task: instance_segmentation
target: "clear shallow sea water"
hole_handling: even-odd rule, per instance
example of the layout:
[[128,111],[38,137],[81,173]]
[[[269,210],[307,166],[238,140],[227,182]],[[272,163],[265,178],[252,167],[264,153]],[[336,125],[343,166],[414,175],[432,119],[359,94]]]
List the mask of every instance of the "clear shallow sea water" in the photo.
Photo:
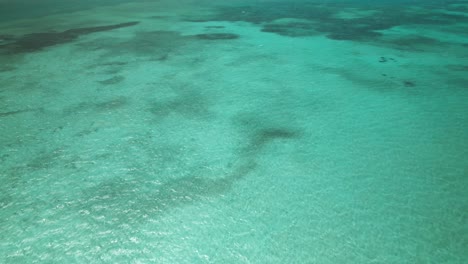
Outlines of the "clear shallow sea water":
[[467,263],[468,161],[468,1],[231,1],[227,4],[208,1],[0,1],[0,263]]

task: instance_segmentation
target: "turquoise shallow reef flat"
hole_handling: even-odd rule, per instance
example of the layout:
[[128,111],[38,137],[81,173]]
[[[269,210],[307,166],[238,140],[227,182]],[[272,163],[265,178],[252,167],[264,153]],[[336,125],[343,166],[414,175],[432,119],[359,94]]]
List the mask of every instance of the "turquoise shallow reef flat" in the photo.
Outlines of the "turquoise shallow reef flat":
[[398,263],[468,263],[468,1],[325,1],[253,1],[146,1],[0,0],[0,263]]

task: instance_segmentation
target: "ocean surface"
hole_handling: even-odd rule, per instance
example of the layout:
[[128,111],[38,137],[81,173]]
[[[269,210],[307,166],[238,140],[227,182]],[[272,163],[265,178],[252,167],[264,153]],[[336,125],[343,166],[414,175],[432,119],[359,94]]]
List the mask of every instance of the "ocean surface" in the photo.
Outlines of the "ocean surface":
[[52,0],[0,0],[0,263],[400,263],[468,263],[468,1],[281,0],[194,1]]

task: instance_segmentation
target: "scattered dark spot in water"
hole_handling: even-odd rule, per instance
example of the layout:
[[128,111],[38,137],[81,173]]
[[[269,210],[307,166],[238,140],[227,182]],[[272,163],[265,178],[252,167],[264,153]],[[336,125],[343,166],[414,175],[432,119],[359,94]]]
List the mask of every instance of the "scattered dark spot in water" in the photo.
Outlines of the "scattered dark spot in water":
[[446,9],[449,11],[465,13],[468,13],[468,6],[464,5],[461,5],[457,6],[450,6]]
[[163,54],[151,60],[158,61],[165,61],[169,59],[169,55],[170,54],[167,53]]
[[95,109],[102,111],[115,110],[123,107],[127,105],[128,103],[128,99],[124,97],[118,97],[118,98],[102,102],[96,103],[94,105]]
[[6,66],[0,66],[0,72],[6,72],[15,70],[16,68],[12,66],[4,65]]
[[347,25],[342,27],[348,27],[348,29],[341,31],[337,31],[332,33],[326,34],[326,37],[330,39],[339,40],[349,40],[362,41],[366,41],[374,39],[383,35],[381,33],[366,29],[356,28]]
[[447,65],[446,68],[450,70],[457,71],[459,71],[468,72],[468,65]]
[[129,104],[129,100],[125,97],[119,97],[114,99],[98,102],[83,102],[72,106],[64,110],[63,112],[68,115],[71,114],[86,114],[91,111],[96,112],[104,112],[117,110],[124,107]]
[[9,34],[0,34],[0,41],[6,41],[13,40],[16,38],[13,35]]
[[381,63],[384,63],[390,61],[396,62],[397,61],[393,58],[389,57],[380,57],[378,61]]
[[99,128],[95,127],[97,128],[92,128],[83,130],[75,134],[75,136],[81,137],[89,135],[98,131],[99,131]]
[[262,129],[256,132],[253,137],[252,139],[251,146],[256,146],[254,147],[260,148],[274,140],[281,139],[293,139],[298,137],[299,133],[290,129],[280,128],[270,128],[266,129]]
[[45,110],[42,108],[32,108],[28,109],[24,109],[11,111],[4,112],[0,112],[0,118],[19,114],[23,113],[32,112],[42,112]]
[[296,128],[281,126],[276,126],[269,124],[266,120],[248,115],[241,114],[233,119],[234,123],[239,126],[247,138],[241,149],[243,156],[253,159],[257,159],[256,158],[266,146],[276,141],[289,140],[294,140],[299,138],[302,136],[302,132]]
[[154,19],[163,19],[167,18],[167,16],[159,15],[153,15],[155,16],[150,16],[147,18]]
[[97,66],[123,66],[128,64],[128,62],[113,61],[115,62],[112,62],[102,63]]
[[407,87],[414,87],[417,85],[413,82],[408,80],[404,80],[406,81],[403,81],[404,86]]
[[13,40],[9,43],[5,45],[1,45],[0,49],[4,49],[8,53],[14,53],[12,54],[20,53],[35,52],[51,46],[67,43],[72,41],[78,38],[79,36],[92,33],[111,30],[125,27],[134,26],[140,22],[129,22],[125,23],[111,25],[92,27],[88,27],[71,29],[61,32],[44,32],[27,34]]
[[122,82],[125,78],[125,77],[118,75],[120,76],[115,76],[111,78],[104,80],[98,82],[104,85],[112,85]]
[[15,37],[13,35],[7,34],[0,34],[0,47],[3,46],[4,46],[10,43],[15,41]]
[[285,23],[277,23],[265,24],[261,30],[262,32],[266,32],[275,33],[280,35],[293,37],[310,36],[318,33],[314,30],[314,26],[310,23],[302,22],[287,22]]
[[0,161],[3,162],[7,160],[10,156],[9,154],[4,154],[0,156]]
[[289,129],[279,128],[273,128],[269,129],[264,129],[260,130],[258,134],[263,138],[270,139],[290,139],[294,138],[298,136],[298,133]]
[[27,167],[30,169],[35,169],[33,170],[50,168],[61,158],[62,154],[61,151],[57,149],[57,150],[52,151],[48,152],[45,151],[41,153],[35,157],[27,163]]
[[63,130],[64,127],[63,126],[59,126],[53,129],[53,131],[54,133],[59,131]]
[[385,42],[389,44],[392,47],[396,48],[400,50],[420,51],[424,51],[427,47],[436,47],[442,45],[441,41],[433,38],[422,36],[413,35],[409,35],[407,36],[403,36],[393,39],[385,40]]
[[235,39],[239,38],[239,35],[230,33],[208,33],[204,34],[199,34],[195,35],[197,38],[207,40],[226,40]]
[[433,45],[437,43],[438,41],[436,39],[424,36],[410,35],[409,36],[405,36],[392,40],[391,42],[398,45],[402,45],[406,46],[411,45]]
[[85,69],[93,69],[93,72],[95,72],[94,68],[95,70],[97,67],[98,73],[102,73],[108,75],[115,75],[122,71],[123,67],[124,66],[128,64],[128,62],[116,61],[111,61],[109,62],[99,63],[90,65]]
[[109,75],[114,75],[120,73],[122,69],[117,67],[112,67],[114,68],[110,68],[103,71],[104,74]]
[[221,29],[226,27],[224,26],[205,26],[205,28],[217,29]]
[[13,111],[5,112],[0,112],[0,117],[5,117],[18,114],[30,111],[31,110],[17,110]]
[[70,42],[78,37],[78,35],[67,33],[34,33],[28,34],[23,36],[14,42],[6,46],[5,47],[12,53],[17,53],[32,52],[40,50],[46,47],[65,43]]

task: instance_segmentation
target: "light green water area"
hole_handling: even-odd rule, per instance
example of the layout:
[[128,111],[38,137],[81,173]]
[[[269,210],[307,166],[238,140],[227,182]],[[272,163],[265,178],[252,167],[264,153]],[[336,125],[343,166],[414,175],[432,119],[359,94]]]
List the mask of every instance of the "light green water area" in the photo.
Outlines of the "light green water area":
[[0,263],[434,263],[468,263],[468,1],[290,1],[255,0],[245,1],[150,1],[0,0]]

